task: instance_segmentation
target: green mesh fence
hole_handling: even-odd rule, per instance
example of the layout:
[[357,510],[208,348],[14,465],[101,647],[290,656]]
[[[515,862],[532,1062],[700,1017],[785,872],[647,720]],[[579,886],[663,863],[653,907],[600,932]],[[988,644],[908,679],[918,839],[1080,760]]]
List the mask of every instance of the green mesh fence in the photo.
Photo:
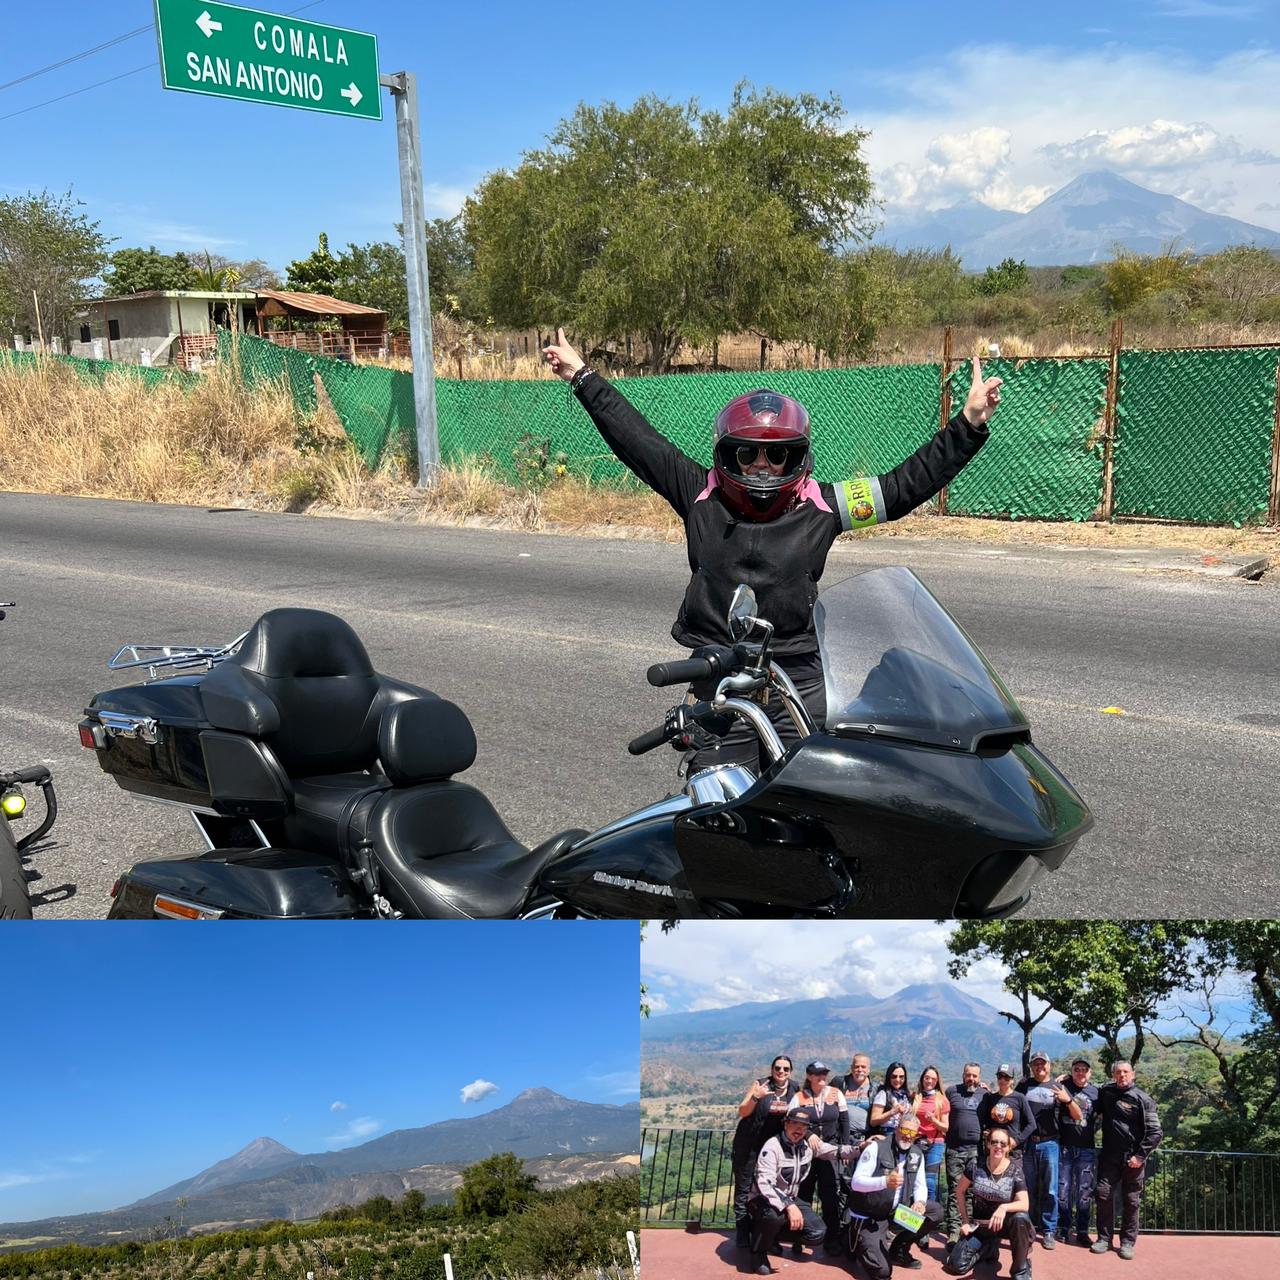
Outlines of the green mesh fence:
[[[964,515],[995,515],[1083,521],[1094,515],[1101,502],[1103,462],[1102,440],[1109,361],[1104,359],[1042,360],[1001,360],[984,361],[983,375],[1003,377],[1002,399],[986,446],[948,488],[947,512]],[[971,366],[966,363],[956,370],[950,380],[953,408],[963,406],[971,381]]]
[[[929,438],[937,423],[938,366],[888,366],[826,371],[662,376],[619,380],[619,390],[665,435],[688,455],[709,467],[714,416],[727,400],[764,384],[804,401],[811,415],[817,476],[832,480],[887,470]],[[596,482],[620,483],[629,475],[604,444],[589,417],[562,382],[468,382],[436,380],[442,457],[448,461],[471,455],[488,458],[504,473],[513,477],[512,451],[523,434],[550,441],[552,451],[567,453],[571,472]]]
[[1252,349],[1147,352],[1129,350],[1121,354],[1117,436],[1114,454],[1114,514],[1240,524],[1267,517],[1279,347]]
[[284,381],[289,387],[297,411],[305,415],[317,412],[317,400],[313,376],[316,371],[316,363],[313,356],[248,335],[236,335],[225,329],[218,329],[218,360],[237,362],[244,385],[248,387]]
[[[1279,347],[1121,353],[1114,459],[1115,514],[1239,524],[1266,516],[1271,476]],[[805,402],[811,413],[817,476],[824,481],[887,471],[931,437],[938,422],[939,366],[915,365],[832,370],[644,377],[619,380],[621,392],[679,448],[706,466],[710,463],[711,423],[724,402],[763,383]],[[983,370],[1005,378],[1004,396],[988,444],[948,489],[948,510],[956,514],[1084,520],[1096,515],[1101,502],[1107,363],[1105,359],[991,360]],[[441,457],[447,465],[477,459],[506,480],[518,480],[513,454],[526,434],[567,455],[571,474],[602,484],[636,484],[604,445],[586,413],[560,381],[464,381],[436,379]],[[313,356],[251,337],[219,331],[219,359],[236,361],[246,386],[284,380],[300,414],[317,410],[316,374],[347,433],[371,467],[391,452],[417,457],[412,380],[410,374]],[[0,350],[0,360],[24,367],[52,357],[93,381],[118,371],[149,383],[192,385],[200,375],[108,362]],[[963,363],[951,377],[953,405],[962,404],[971,376]]]
[[148,367],[122,362],[116,362],[63,355],[44,354],[0,348],[0,361],[18,368],[34,369],[41,361],[53,361],[72,370],[85,381],[101,383],[112,373],[137,379],[149,387],[164,385],[176,385],[186,389],[196,384],[200,376],[167,367]]
[[319,375],[333,407],[347,434],[371,467],[375,467],[388,451],[416,457],[415,410],[411,374],[373,366],[363,366],[321,357],[312,357],[311,361]]

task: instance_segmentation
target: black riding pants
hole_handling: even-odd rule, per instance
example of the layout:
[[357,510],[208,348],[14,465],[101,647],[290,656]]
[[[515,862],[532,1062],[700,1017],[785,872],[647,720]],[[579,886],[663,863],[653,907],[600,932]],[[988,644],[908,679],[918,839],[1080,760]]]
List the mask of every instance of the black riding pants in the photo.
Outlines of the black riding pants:
[[796,1241],[815,1247],[822,1242],[826,1233],[824,1224],[812,1207],[802,1202],[797,1202],[796,1206],[801,1212],[803,1223],[799,1231],[794,1231],[787,1226],[787,1212],[777,1210],[761,1197],[751,1201],[753,1224],[751,1245],[753,1266],[757,1267],[766,1261],[767,1255],[784,1234],[791,1234]]

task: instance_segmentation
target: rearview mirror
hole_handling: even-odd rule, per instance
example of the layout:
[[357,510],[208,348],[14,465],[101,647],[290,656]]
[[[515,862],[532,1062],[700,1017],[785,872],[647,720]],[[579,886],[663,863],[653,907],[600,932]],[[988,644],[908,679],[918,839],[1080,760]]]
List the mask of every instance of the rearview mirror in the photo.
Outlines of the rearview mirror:
[[731,636],[736,641],[744,640],[757,625],[757,602],[753,591],[747,584],[739,584],[733,594],[728,613],[728,624]]

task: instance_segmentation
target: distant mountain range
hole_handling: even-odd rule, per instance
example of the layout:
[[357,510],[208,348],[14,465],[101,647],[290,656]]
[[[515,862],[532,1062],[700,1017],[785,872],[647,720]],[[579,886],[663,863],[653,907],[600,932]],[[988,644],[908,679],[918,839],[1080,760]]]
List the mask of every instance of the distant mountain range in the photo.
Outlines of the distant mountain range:
[[[642,1088],[649,1093],[662,1088],[683,1090],[691,1073],[706,1087],[727,1076],[735,1082],[764,1071],[776,1052],[790,1053],[798,1074],[813,1057],[824,1059],[836,1074],[845,1072],[854,1051],[866,1051],[880,1072],[892,1060],[906,1060],[913,1080],[927,1063],[937,1065],[948,1082],[956,1080],[965,1061],[978,1060],[989,1077],[1001,1061],[1020,1062],[1021,1032],[1000,1015],[1000,1010],[949,983],[910,985],[883,999],[862,995],[744,1004],[724,1009],[656,1016],[642,1021]],[[1042,1029],[1034,1039],[1052,1055],[1074,1042],[1066,1034]]]
[[1118,244],[1134,253],[1155,254],[1171,242],[1196,254],[1212,253],[1236,244],[1252,244],[1280,252],[1280,233],[1227,216],[1212,214],[1176,197],[1154,192],[1107,170],[1083,173],[1026,213],[995,210],[973,199],[912,218],[890,218],[876,240],[903,249],[916,247],[940,250],[949,245],[968,270],[982,270],[1008,257],[1037,266],[1085,264],[1111,259]]
[[18,1224],[0,1224],[0,1235],[94,1241],[132,1233],[169,1218],[189,1225],[229,1224],[280,1217],[310,1217],[341,1203],[354,1203],[381,1193],[395,1199],[411,1188],[423,1189],[429,1200],[446,1200],[459,1183],[464,1167],[497,1152],[511,1151],[526,1160],[527,1168],[550,1187],[622,1170],[635,1162],[640,1146],[639,1103],[616,1106],[575,1101],[545,1088],[532,1088],[518,1095],[511,1103],[478,1116],[397,1131],[343,1151],[301,1154],[268,1137],[259,1137],[230,1157],[121,1209]]

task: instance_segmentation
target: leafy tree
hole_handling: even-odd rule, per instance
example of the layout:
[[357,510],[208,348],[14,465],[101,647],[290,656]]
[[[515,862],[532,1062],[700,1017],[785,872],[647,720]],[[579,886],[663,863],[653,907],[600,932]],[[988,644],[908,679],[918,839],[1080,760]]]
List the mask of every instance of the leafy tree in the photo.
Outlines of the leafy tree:
[[340,263],[330,251],[327,233],[320,232],[317,247],[307,258],[288,263],[286,285],[289,290],[319,293],[334,296],[333,292],[340,274]]
[[[78,211],[84,207],[69,191],[57,196],[45,190],[0,199],[0,323],[34,335],[41,326],[46,337],[67,337],[78,306],[89,296],[89,287],[107,264],[109,239],[99,231],[99,224]],[[39,327],[35,299],[39,302]]]
[[388,242],[372,242],[364,246],[348,244],[347,249],[335,259],[336,266],[331,287],[322,291],[335,297],[386,311],[390,328],[402,329],[408,326],[408,296],[404,253],[399,245]]
[[[1199,991],[1206,1016],[1197,1016],[1184,1008],[1183,1015],[1193,1033],[1161,1042],[1196,1045],[1207,1050],[1215,1062],[1227,1104],[1226,1113],[1214,1127],[1223,1141],[1260,1150],[1280,1133],[1280,921],[1210,921],[1204,926],[1205,956],[1198,962]],[[1242,1036],[1243,1052],[1236,1053],[1228,1036],[1214,1023],[1216,987],[1224,973],[1239,972],[1249,979],[1252,1005],[1250,1030]]]
[[433,219],[426,224],[429,282],[432,306],[435,311],[452,311],[476,319],[484,318],[474,314],[471,250],[463,231],[461,214],[449,219]]
[[1103,287],[1112,310],[1123,313],[1130,311],[1145,299],[1161,294],[1186,294],[1192,286],[1193,276],[1189,254],[1169,244],[1159,255],[1139,255],[1118,247],[1113,259],[1103,266]]
[[953,979],[962,977],[976,960],[995,957],[1008,971],[1006,990],[1028,993],[1061,1013],[1065,1030],[1088,1038],[1096,1036],[1105,1043],[1108,1063],[1121,1058],[1120,1039],[1131,1028],[1134,1041],[1129,1057],[1136,1067],[1144,1046],[1147,1029],[1161,1003],[1190,980],[1190,927],[1184,922],[1154,921],[1061,921],[1005,920],[985,922],[967,921],[957,927],[948,939],[948,948],[956,958],[947,966]]
[[809,336],[804,329],[814,310],[814,294],[837,247],[866,235],[871,186],[861,148],[865,132],[845,127],[840,99],[756,91],[740,83],[726,115],[647,96],[625,110],[608,101],[597,108],[583,104],[553,132],[546,149],[529,152],[517,170],[490,175],[463,210],[463,227],[474,265],[475,305],[500,323],[518,327],[563,323],[572,331],[614,336],[638,330],[647,340],[651,370],[665,370],[683,339],[706,343],[726,331],[750,330],[777,341]]
[[396,1218],[408,1222],[417,1222],[422,1220],[424,1215],[425,1195],[421,1189],[412,1188],[405,1192],[398,1204],[396,1211]]
[[1031,280],[1026,262],[1007,257],[997,267],[988,267],[983,274],[975,283],[975,291],[984,297],[1024,291]]
[[510,1151],[496,1154],[463,1170],[461,1184],[455,1195],[455,1205],[459,1215],[465,1217],[499,1218],[525,1207],[533,1197],[537,1186],[537,1178],[525,1172],[523,1162]]
[[154,245],[146,249],[130,248],[119,250],[111,254],[110,265],[103,275],[104,288],[112,295],[124,295],[151,290],[180,290],[193,288],[195,270],[189,257],[185,253],[161,254]]
[[1266,248],[1238,244],[1201,260],[1197,270],[1216,301],[1220,302],[1230,318],[1242,324],[1256,321],[1267,304],[1280,298],[1280,258]]

